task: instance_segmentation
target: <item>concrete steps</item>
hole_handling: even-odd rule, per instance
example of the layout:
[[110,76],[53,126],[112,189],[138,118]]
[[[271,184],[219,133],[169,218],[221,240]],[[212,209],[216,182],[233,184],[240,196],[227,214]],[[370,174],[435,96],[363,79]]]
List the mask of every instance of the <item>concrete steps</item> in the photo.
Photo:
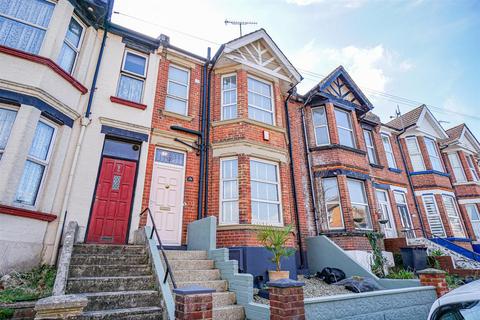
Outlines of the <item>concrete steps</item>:
[[219,270],[215,269],[215,265],[213,260],[208,259],[208,255],[206,251],[181,251],[167,250],[166,254],[173,271],[178,288],[195,285],[217,290],[213,294],[213,319],[232,320],[241,320],[245,319],[244,307],[236,305],[236,293],[228,291],[228,282],[221,279],[221,275]]
[[79,294],[88,298],[89,302],[82,315],[74,318],[75,320],[100,319],[104,320],[115,319],[149,320],[150,319],[164,319],[164,310],[162,306],[162,297],[156,286],[156,282],[149,263],[148,254],[143,246],[117,245],[75,245],[72,256],[67,284],[67,294]]

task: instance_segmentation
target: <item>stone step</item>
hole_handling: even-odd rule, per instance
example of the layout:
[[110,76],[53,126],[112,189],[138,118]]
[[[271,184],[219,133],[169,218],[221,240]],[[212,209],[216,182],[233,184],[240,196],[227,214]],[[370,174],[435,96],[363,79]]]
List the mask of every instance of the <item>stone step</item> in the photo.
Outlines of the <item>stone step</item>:
[[185,270],[203,270],[214,269],[214,261],[212,260],[196,260],[193,262],[190,260],[169,260],[170,265],[173,270]]
[[206,251],[181,250],[165,250],[165,252],[169,261],[172,260],[206,260],[208,259],[208,255]]
[[73,254],[109,254],[116,255],[121,254],[119,255],[128,254],[146,254],[145,247],[142,245],[105,245],[83,244],[74,244]]
[[148,263],[148,259],[147,255],[132,255],[128,254],[122,255],[113,255],[97,254],[93,255],[87,254],[74,254],[71,259],[71,265],[133,265],[146,264]]
[[99,292],[122,291],[150,290],[155,288],[155,281],[153,276],[126,276],[122,277],[89,277],[69,278],[67,282],[67,293],[82,293]]
[[130,291],[86,293],[81,295],[88,298],[89,302],[84,311],[95,311],[104,310],[121,309],[145,307],[151,307],[155,306],[160,307],[162,299],[158,291],[153,290],[147,290],[143,291]]
[[213,319],[232,320],[244,320],[245,318],[245,314],[244,309],[242,306],[236,305],[229,305],[231,306],[226,306],[214,308],[213,311]]
[[112,310],[98,311],[93,311],[85,312],[80,316],[68,319],[83,320],[156,320],[163,319],[163,309],[159,307],[140,307],[138,308],[116,309]]
[[174,276],[176,281],[182,282],[187,281],[201,281],[216,280],[220,280],[221,278],[220,271],[217,269],[211,269],[209,270],[174,270],[173,273]]
[[215,292],[212,294],[213,300],[213,308],[226,306],[230,305],[234,305],[236,302],[236,296],[234,292]]
[[188,281],[176,282],[178,288],[181,288],[191,286],[200,286],[206,288],[214,289],[218,292],[224,292],[228,290],[228,282],[224,280],[213,280],[209,281]]
[[151,275],[152,273],[151,266],[147,264],[140,264],[138,265],[74,265],[70,267],[69,274],[70,277],[97,277],[120,276],[125,276],[134,275],[138,276],[145,275]]

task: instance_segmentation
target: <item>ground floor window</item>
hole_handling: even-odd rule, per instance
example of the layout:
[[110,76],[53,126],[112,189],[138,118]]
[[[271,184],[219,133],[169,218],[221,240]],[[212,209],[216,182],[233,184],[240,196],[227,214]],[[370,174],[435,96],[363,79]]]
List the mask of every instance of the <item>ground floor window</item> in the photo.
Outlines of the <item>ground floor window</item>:
[[388,238],[392,238],[396,237],[395,222],[393,219],[393,216],[389,198],[387,191],[378,189],[377,188],[376,193],[378,204],[379,209],[382,217],[383,222],[382,227],[386,237]]
[[400,216],[401,222],[403,229],[402,231],[404,232],[406,238],[415,238],[415,234],[413,229],[413,225],[410,214],[409,212],[405,193],[400,191],[394,191],[394,196],[397,207],[398,212]]
[[466,204],[465,207],[469,216],[475,235],[479,240],[480,238],[480,214],[478,209],[477,204]]
[[250,164],[251,201],[252,219],[252,223],[261,224],[282,224],[279,185],[279,178],[278,165],[274,163],[268,162],[261,160],[255,160],[251,159]]
[[332,230],[333,229],[344,229],[344,224],[339,192],[337,178],[333,177],[334,178],[326,178],[322,179],[322,194],[326,209],[327,217],[328,228]]
[[461,220],[456,206],[454,197],[447,195],[443,195],[443,200],[446,212],[449,219],[454,237],[458,237],[461,238],[465,237],[465,234],[463,229]]
[[220,208],[221,212],[220,221],[223,224],[235,224],[239,223],[238,190],[238,162],[237,158],[221,159],[220,188],[220,197],[221,201]]
[[348,190],[352,209],[353,213],[353,217],[356,229],[372,229],[372,223],[366,194],[365,190],[365,186],[363,181],[352,179],[347,179]]
[[16,116],[16,111],[11,109],[1,108],[0,109],[0,159],[1,159],[6,147],[8,139],[10,135]]
[[445,237],[446,235],[444,227],[442,222],[434,195],[424,195],[422,197],[425,209],[427,216],[427,218],[430,228],[432,234],[439,237]]

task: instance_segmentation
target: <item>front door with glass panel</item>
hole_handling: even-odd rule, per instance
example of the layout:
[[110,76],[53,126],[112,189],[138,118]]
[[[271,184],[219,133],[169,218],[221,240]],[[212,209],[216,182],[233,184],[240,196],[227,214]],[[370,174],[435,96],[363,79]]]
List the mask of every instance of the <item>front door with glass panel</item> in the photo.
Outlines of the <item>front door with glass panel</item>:
[[150,206],[153,215],[156,228],[163,244],[170,245],[180,245],[181,243],[183,208],[185,154],[180,152],[157,148],[155,152],[155,159],[153,171],[150,198]]
[[478,209],[477,204],[468,204],[464,207],[466,207],[472,226],[474,232],[477,239],[480,239],[480,214]]
[[405,237],[411,239],[411,238],[415,238],[415,234],[413,229],[413,225],[410,214],[408,210],[405,193],[401,192],[394,192],[394,195],[395,201],[397,205],[397,209],[400,216],[401,221]]
[[383,190],[377,190],[376,193],[379,207],[382,217],[380,222],[382,222],[382,229],[384,233],[386,238],[396,238],[397,234],[395,226],[395,222],[393,216],[389,199],[387,192]]

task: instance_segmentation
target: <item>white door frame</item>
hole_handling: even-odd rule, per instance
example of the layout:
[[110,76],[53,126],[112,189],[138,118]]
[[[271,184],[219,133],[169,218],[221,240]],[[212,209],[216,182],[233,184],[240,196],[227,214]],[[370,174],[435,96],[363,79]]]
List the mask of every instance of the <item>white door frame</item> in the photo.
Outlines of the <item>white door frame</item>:
[[[392,228],[387,228],[385,223],[382,227],[385,231],[385,235],[387,239],[388,238],[386,233],[388,232],[386,230],[390,230],[388,231],[394,234],[392,238],[394,238],[398,237],[397,231],[392,209],[391,204],[390,198],[389,197],[389,193],[385,190],[379,189],[375,189],[376,194],[378,192],[385,194],[386,198],[387,210],[387,217],[390,223],[391,227]],[[380,201],[377,196],[377,202],[381,209],[380,202]]]
[[[158,162],[155,159],[156,153],[158,149],[180,153],[183,155],[184,161],[182,173],[182,191],[180,201],[180,214],[178,236],[179,242],[172,245],[181,245],[182,234],[183,224],[184,198],[185,192],[185,181],[186,167],[187,155],[185,151],[174,149],[167,148],[160,146],[155,146],[153,164],[149,202],[150,207],[152,203],[152,196],[156,183],[154,184],[155,171],[162,167],[165,168],[179,168],[182,166],[170,164]],[[156,217],[152,214],[153,218]],[[166,245],[171,245],[170,243]]]

